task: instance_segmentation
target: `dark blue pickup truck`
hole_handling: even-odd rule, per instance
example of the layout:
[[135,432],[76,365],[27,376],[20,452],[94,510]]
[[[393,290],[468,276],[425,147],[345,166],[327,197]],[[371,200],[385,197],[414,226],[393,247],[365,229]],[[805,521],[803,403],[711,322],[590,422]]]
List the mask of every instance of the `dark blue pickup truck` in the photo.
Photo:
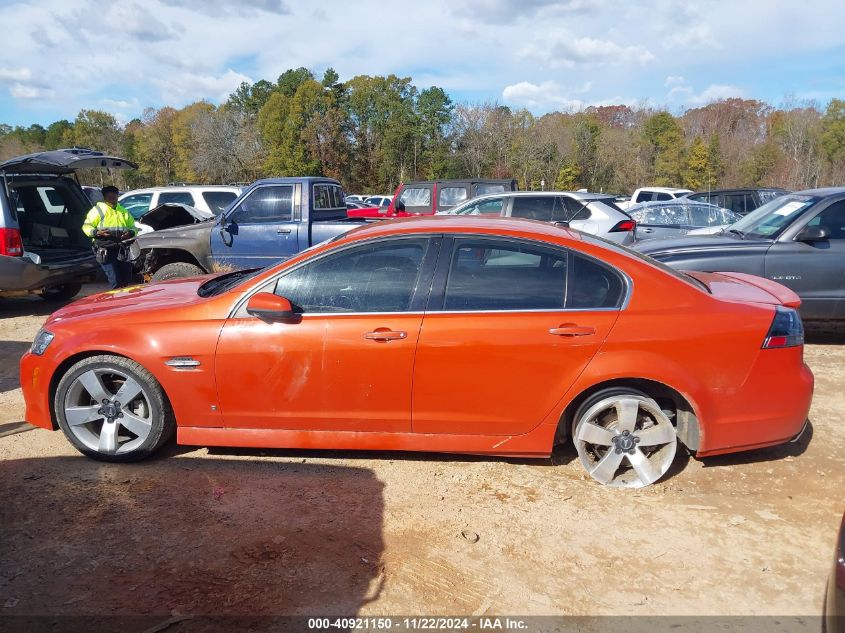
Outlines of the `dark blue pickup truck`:
[[143,221],[157,230],[138,237],[141,254],[142,273],[156,281],[226,270],[262,267],[276,263],[312,246],[363,224],[364,220],[347,218],[343,189],[336,180],[319,177],[266,178],[255,182],[218,217],[185,225],[185,220],[177,207],[150,211],[155,217],[144,216]]

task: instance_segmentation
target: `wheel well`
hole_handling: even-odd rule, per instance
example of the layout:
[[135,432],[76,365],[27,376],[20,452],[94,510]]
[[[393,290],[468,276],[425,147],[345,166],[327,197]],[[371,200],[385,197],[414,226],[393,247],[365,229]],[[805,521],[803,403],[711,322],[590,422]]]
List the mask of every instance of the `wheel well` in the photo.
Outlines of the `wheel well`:
[[144,272],[151,275],[165,265],[178,262],[191,264],[197,266],[203,271],[208,272],[190,252],[181,249],[157,248],[148,251],[144,260]]
[[79,361],[92,356],[107,355],[117,356],[127,358],[129,357],[106,350],[90,350],[70,356],[59,364],[51,377],[49,387],[49,399],[48,403],[52,422],[53,430],[57,430],[56,413],[54,403],[55,397],[59,382],[68,369]]
[[700,436],[699,421],[691,404],[680,392],[660,382],[637,378],[624,378],[611,380],[596,384],[583,391],[570,402],[561,414],[555,438],[555,444],[566,443],[570,438],[575,414],[582,403],[599,391],[613,387],[626,387],[635,389],[644,393],[656,401],[661,408],[666,411],[675,426],[680,440],[690,450],[695,451],[699,448]]

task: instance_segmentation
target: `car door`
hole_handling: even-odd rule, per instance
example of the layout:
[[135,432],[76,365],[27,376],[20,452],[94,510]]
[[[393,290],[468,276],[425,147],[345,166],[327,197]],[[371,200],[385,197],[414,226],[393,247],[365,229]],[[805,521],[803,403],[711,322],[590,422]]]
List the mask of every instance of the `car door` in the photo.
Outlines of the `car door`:
[[638,240],[653,239],[662,239],[682,236],[691,229],[689,216],[686,205],[671,203],[664,205],[657,203],[652,203],[648,207],[630,212],[631,217],[637,221],[636,236]]
[[536,427],[555,406],[596,353],[617,318],[628,287],[623,278],[594,259],[557,247],[529,240],[470,237],[444,239],[429,304],[419,338],[414,369],[412,428],[417,433],[512,435],[525,433]]
[[300,251],[300,239],[307,240],[307,230],[300,235],[300,223],[293,210],[298,210],[301,193],[299,185],[289,184],[269,184],[256,187],[247,193],[229,212],[225,214],[211,232],[211,249],[213,261],[220,267],[247,268],[262,267],[276,263]]
[[399,432],[410,431],[411,387],[415,349],[422,319],[422,308],[436,256],[439,239],[414,236],[371,242],[319,257],[283,273],[260,289],[287,297],[301,316],[288,322],[266,323],[246,313],[242,306],[224,325],[217,348],[215,369],[221,413],[227,427],[246,428]]
[[[845,200],[838,200],[827,205],[816,213],[811,213],[811,218],[805,222],[799,221],[771,246],[765,257],[765,276],[793,289],[802,299],[801,313],[805,318],[818,319],[845,318]],[[831,233],[827,239],[812,241],[800,241],[796,238],[801,229],[808,226],[823,226]]]

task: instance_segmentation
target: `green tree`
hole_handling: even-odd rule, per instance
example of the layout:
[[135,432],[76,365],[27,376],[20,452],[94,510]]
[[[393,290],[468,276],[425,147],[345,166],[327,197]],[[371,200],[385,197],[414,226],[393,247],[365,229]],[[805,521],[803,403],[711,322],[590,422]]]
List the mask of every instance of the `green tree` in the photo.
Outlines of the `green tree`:
[[653,115],[646,120],[643,126],[643,135],[646,141],[651,145],[653,152],[653,181],[655,185],[676,186],[681,182],[681,171],[683,156],[683,132],[678,122],[670,113],[663,111]]
[[845,163],[845,100],[839,99],[833,99],[829,102],[821,121],[822,130],[821,135],[821,143],[827,158],[831,163],[840,165]]
[[700,136],[696,136],[691,145],[684,161],[683,176],[683,186],[694,190],[714,188],[716,184],[715,175],[711,164],[710,149]]

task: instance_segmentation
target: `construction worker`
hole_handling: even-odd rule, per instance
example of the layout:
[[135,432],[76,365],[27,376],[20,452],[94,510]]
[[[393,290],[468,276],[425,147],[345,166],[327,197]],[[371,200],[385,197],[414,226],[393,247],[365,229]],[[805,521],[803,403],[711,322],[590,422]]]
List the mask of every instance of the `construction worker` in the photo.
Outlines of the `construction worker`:
[[112,185],[101,188],[104,201],[98,203],[89,210],[82,228],[84,233],[91,238],[97,261],[101,264],[111,289],[123,288],[132,282],[132,264],[120,257],[120,242],[131,238],[137,233],[133,216],[122,206],[118,203],[118,189]]

